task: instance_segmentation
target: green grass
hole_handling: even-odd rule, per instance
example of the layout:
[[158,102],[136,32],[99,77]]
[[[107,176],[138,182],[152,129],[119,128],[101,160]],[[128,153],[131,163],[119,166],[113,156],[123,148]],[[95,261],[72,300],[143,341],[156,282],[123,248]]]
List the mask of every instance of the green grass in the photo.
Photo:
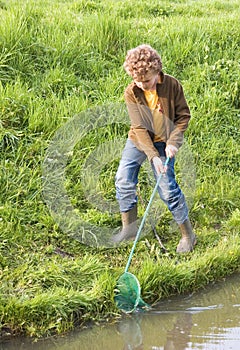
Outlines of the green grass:
[[[105,153],[110,161],[103,164],[96,186],[98,203],[115,202],[114,178],[119,158],[108,152],[107,144],[126,137],[129,126],[119,123],[119,108],[123,103],[123,92],[129,80],[122,67],[127,50],[142,43],[148,43],[156,48],[162,56],[164,71],[175,76],[182,82],[192,113],[192,119],[185,136],[195,164],[197,179],[190,216],[199,240],[194,253],[179,257],[175,252],[180,233],[170,225],[171,217],[165,210],[156,222],[159,234],[169,253],[163,254],[156,240],[150,234],[137,245],[130,270],[138,277],[142,287],[142,297],[150,304],[170,295],[196,290],[239,269],[240,255],[239,229],[240,225],[240,175],[239,170],[240,104],[239,1],[152,1],[74,0],[61,0],[17,1],[0,1],[0,158],[0,316],[2,333],[22,334],[36,337],[65,332],[90,320],[102,320],[119,315],[113,300],[113,290],[117,279],[123,271],[129,255],[131,246],[114,249],[99,249],[86,246],[62,231],[46,205],[42,192],[43,163],[49,146],[56,132],[76,115],[87,110],[94,114],[105,105],[111,112],[108,125],[95,124],[83,131],[67,160],[65,172],[64,185],[74,210],[84,220],[101,228],[120,226],[120,213],[100,210],[87,200],[86,193],[94,182],[94,178],[86,177],[85,188],[82,184],[84,167],[97,147],[101,161],[101,146],[106,143]],[[147,169],[140,173],[141,194],[146,202],[152,189],[148,182]],[[145,208],[140,204],[140,215]]]

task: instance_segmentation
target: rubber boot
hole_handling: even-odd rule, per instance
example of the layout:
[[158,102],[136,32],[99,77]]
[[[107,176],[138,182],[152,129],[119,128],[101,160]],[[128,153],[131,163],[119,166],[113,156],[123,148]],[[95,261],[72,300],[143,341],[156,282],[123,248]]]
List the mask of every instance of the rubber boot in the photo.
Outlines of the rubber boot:
[[189,220],[190,219],[187,219],[181,224],[179,226],[182,236],[182,237],[177,247],[177,253],[185,253],[190,252],[193,250],[194,246],[196,243],[197,242],[195,234],[193,233],[191,224]]
[[136,236],[137,230],[137,205],[135,205],[130,211],[121,213],[122,223],[122,229],[120,232],[113,236],[112,240],[116,243],[119,243],[123,241],[133,240]]

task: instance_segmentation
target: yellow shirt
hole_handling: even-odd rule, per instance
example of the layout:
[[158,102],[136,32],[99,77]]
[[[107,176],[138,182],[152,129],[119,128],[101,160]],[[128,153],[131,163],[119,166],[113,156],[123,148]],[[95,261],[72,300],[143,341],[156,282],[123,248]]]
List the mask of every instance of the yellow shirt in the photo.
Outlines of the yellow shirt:
[[144,93],[146,99],[149,107],[151,110],[152,112],[156,107],[158,102],[158,98],[157,91],[155,90],[145,90]]
[[155,134],[153,142],[158,142],[162,141],[166,142],[166,136],[164,118],[162,110],[159,101],[158,95],[156,90],[145,90],[144,93],[146,100],[151,111],[153,116],[154,134]]

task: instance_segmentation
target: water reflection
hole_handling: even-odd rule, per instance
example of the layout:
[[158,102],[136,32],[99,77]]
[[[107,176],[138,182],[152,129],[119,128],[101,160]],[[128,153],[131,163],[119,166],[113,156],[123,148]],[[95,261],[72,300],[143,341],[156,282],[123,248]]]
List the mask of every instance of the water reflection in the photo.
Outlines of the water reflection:
[[192,318],[192,314],[190,313],[183,313],[185,314],[180,314],[173,326],[171,330],[167,332],[167,338],[166,343],[164,347],[164,350],[182,350],[186,349],[187,344],[190,342],[191,331],[193,324]]
[[[175,322],[170,330],[166,332],[166,337],[165,344],[161,347],[155,345],[151,345],[151,349],[158,350],[156,349],[173,350],[185,350],[190,340],[191,330],[193,324],[192,319],[192,315],[189,313],[180,313]],[[141,327],[141,318],[134,316],[129,319],[121,321],[118,326],[118,328],[122,336],[124,343],[122,350],[144,350],[144,345],[142,332]],[[153,338],[153,332],[150,331],[151,340],[156,343],[156,333]],[[159,339],[157,344],[161,344],[161,339]],[[161,332],[159,331],[159,335],[161,336]]]
[[137,350],[149,349],[180,350],[185,349],[190,340],[192,324],[192,315],[189,313],[180,313],[174,322],[169,322],[169,318],[164,319],[166,323],[156,322],[158,323],[149,322],[149,320],[144,317],[139,317],[135,316],[121,321],[118,327],[124,343],[124,345],[121,350],[128,350],[126,349]]
[[32,344],[23,339],[0,344],[0,350],[46,350],[147,350],[173,350],[208,349],[212,350],[219,349],[226,350],[230,349],[235,350],[239,350],[240,339],[240,275],[235,275],[225,281],[207,288],[199,293],[169,299],[158,304],[151,311],[123,316],[119,322],[102,326],[97,326],[78,332],[77,331],[65,337],[54,338]]

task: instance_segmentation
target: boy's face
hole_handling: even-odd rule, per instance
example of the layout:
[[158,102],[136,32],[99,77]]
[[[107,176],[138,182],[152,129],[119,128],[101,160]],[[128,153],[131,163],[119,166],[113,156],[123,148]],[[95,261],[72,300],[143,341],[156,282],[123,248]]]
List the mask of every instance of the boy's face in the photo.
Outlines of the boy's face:
[[134,79],[135,84],[141,89],[144,91],[149,90],[156,90],[156,85],[159,79],[159,74],[155,72],[148,72],[147,74],[140,76],[139,77]]

